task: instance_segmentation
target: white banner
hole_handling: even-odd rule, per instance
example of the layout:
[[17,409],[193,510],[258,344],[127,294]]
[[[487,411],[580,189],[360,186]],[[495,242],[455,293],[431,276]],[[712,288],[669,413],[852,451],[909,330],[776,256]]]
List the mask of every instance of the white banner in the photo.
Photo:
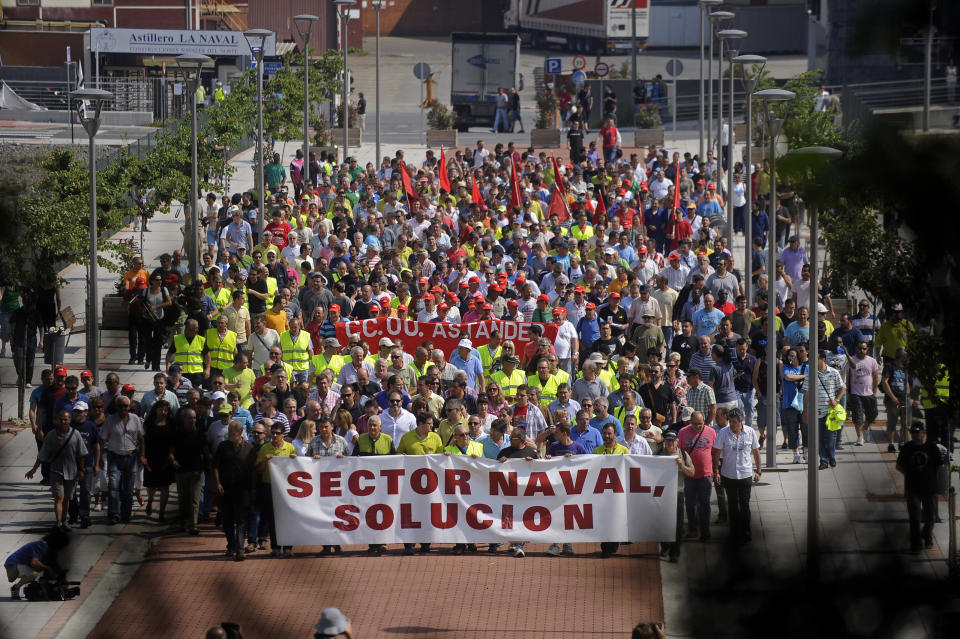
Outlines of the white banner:
[[[98,53],[129,53],[163,55],[201,54],[211,56],[239,56],[248,57],[252,54],[243,31],[220,31],[131,28],[109,28],[95,27],[90,29],[90,49]],[[276,35],[272,34],[264,41],[264,56],[269,57],[276,56]]]
[[677,467],[674,458],[627,455],[583,455],[551,460],[511,460],[500,462],[457,455],[428,455],[424,456],[382,456],[311,459],[307,457],[273,458],[269,463],[279,542],[283,545],[422,543],[485,543],[519,541],[541,542],[670,541],[675,538],[677,478]]

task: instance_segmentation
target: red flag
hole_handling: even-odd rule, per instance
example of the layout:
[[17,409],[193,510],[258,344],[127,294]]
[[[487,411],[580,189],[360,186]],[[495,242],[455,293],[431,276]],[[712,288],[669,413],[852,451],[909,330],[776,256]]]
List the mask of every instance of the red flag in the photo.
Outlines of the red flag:
[[554,189],[550,202],[547,216],[548,220],[552,215],[556,214],[559,218],[559,222],[562,223],[570,217],[565,198],[562,194],[559,189]]
[[439,162],[439,184],[440,188],[444,189],[447,193],[451,193],[451,186],[447,169],[445,156],[443,147],[441,147],[441,152]]
[[512,177],[510,201],[511,207],[520,207],[522,202],[520,192],[519,183],[516,171],[515,163],[511,163],[511,169]]
[[480,206],[481,210],[487,210],[487,207],[485,203],[478,185],[476,175],[474,174],[472,182],[472,200]]
[[401,161],[400,166],[402,183],[404,191],[407,195],[408,199],[408,205],[410,200],[416,200],[420,198],[414,189],[409,175],[406,169],[405,163]]
[[598,224],[602,220],[607,220],[608,215],[605,203],[605,196],[603,188],[598,185],[597,206],[596,204],[593,220],[593,224]]
[[551,156],[557,188],[560,191],[561,195],[565,195],[565,188],[562,182],[562,177],[560,173],[558,163],[555,156]]
[[670,213],[671,217],[676,210],[680,207],[680,190],[679,186],[681,178],[680,169],[680,163],[678,159],[675,166],[675,175],[674,192],[673,207]]

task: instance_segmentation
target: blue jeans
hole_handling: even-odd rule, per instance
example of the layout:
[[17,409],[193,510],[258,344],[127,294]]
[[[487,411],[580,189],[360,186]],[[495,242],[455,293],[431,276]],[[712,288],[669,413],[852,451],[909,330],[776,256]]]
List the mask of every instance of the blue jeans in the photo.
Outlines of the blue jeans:
[[661,326],[665,341],[667,354],[669,354],[674,334],[674,330],[672,325],[668,326]]
[[137,458],[136,453],[121,455],[108,452],[108,472],[109,484],[108,514],[111,519],[116,517],[125,522],[130,519],[132,512],[132,504],[134,491],[136,464]]
[[[506,109],[497,108],[495,114],[495,118],[493,128],[495,132],[506,132],[509,126]],[[502,130],[499,125],[502,121]]]
[[305,382],[309,382],[309,370],[293,370],[293,381],[296,383]]
[[617,149],[616,145],[611,147],[603,147],[603,154],[604,160],[606,164],[613,164],[616,160],[616,155]]
[[90,518],[90,495],[95,475],[93,463],[87,462],[85,466],[85,471],[83,480],[78,483],[78,489],[70,503],[69,514],[71,520],[80,519],[82,520]]
[[826,424],[826,416],[818,418],[819,437],[819,457],[821,463],[826,463],[835,462],[836,433],[827,429]]
[[755,391],[752,387],[748,392],[744,392],[736,391],[741,405],[741,408],[744,412],[744,424],[753,428],[754,402],[754,395]]

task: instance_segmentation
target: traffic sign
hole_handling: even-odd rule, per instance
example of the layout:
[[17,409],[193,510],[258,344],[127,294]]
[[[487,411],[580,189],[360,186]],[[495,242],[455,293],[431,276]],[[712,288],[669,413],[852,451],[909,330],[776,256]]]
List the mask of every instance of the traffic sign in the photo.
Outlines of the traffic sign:
[[683,70],[683,64],[681,60],[677,59],[670,59],[666,64],[666,71],[668,75],[676,77],[682,74]]
[[283,63],[280,61],[265,61],[263,64],[263,71],[265,76],[270,76],[276,74],[282,67]]
[[586,74],[581,70],[577,70],[572,74],[571,78],[575,85],[579,87],[583,85],[586,81]]
[[413,68],[413,74],[417,79],[422,81],[427,79],[431,73],[431,67],[426,63],[420,62],[415,64]]
[[576,55],[573,59],[572,64],[573,68],[578,71],[582,70],[586,68],[587,62],[586,58],[582,55]]
[[562,63],[560,58],[546,58],[545,61],[545,73],[550,74],[560,74],[562,71]]
[[594,72],[597,77],[602,78],[606,77],[609,72],[609,66],[606,62],[598,61],[594,68]]

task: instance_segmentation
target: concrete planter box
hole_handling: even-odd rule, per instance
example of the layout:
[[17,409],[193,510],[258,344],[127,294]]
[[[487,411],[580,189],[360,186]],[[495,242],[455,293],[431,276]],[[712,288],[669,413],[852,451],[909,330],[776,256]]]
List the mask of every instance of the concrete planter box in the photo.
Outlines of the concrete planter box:
[[[103,329],[126,329],[128,325],[129,306],[120,295],[107,295],[102,299],[101,318],[101,324]],[[88,330],[97,330],[97,327],[88,327]]]
[[554,128],[552,129],[534,129],[530,131],[531,141],[531,145],[535,148],[557,148],[561,147],[561,135],[559,129]]
[[429,148],[435,149],[441,147],[448,149],[458,146],[458,132],[453,129],[449,130],[426,130],[426,143]]
[[664,145],[664,137],[665,135],[663,127],[649,129],[636,129],[634,132],[634,146],[638,148],[645,148],[652,144],[660,146]]

